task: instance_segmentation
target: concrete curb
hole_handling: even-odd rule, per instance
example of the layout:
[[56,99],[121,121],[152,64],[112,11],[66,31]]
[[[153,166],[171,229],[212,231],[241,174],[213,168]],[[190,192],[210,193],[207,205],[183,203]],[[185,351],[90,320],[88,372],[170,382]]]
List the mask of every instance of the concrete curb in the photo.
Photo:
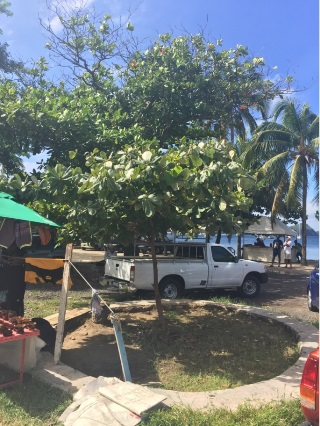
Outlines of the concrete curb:
[[[249,403],[255,406],[274,401],[297,398],[299,397],[299,388],[303,367],[309,352],[318,347],[319,343],[319,330],[313,326],[284,315],[268,311],[262,308],[232,304],[223,304],[206,301],[189,301],[185,300],[171,301],[163,300],[163,305],[182,305],[191,303],[195,306],[214,306],[248,313],[250,315],[264,317],[281,323],[293,330],[298,336],[300,352],[300,356],[296,363],[278,376],[272,379],[232,389],[203,392],[181,392],[152,388],[153,391],[166,396],[165,404],[169,406],[176,405],[186,406],[195,409],[208,410],[214,408],[227,408],[235,411],[240,404]],[[56,366],[51,355],[46,353],[45,356],[30,373],[37,378],[72,394],[79,390],[84,385],[95,379],[60,363]],[[134,301],[109,305],[114,312],[124,307],[136,310],[151,308],[155,303],[151,301]],[[78,309],[73,317],[73,311],[68,311],[68,318],[75,318],[80,313]],[[50,316],[51,323],[55,323],[54,316]],[[81,310],[81,315],[85,314],[85,310]]]

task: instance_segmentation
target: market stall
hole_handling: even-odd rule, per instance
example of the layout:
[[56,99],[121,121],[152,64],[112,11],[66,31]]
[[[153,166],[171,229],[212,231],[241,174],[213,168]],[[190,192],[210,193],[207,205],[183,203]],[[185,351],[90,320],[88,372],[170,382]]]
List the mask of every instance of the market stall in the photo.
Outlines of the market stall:
[[[38,338],[39,332],[31,319],[24,318],[24,296],[26,287],[25,276],[25,260],[20,254],[22,249],[32,244],[32,226],[36,226],[44,244],[50,240],[51,236],[49,229],[58,225],[29,208],[14,201],[13,197],[0,191],[0,247],[5,250],[5,255],[1,250],[0,263],[0,388],[15,383],[22,381],[24,370],[31,368],[35,365],[37,350],[44,346],[44,342]],[[14,378],[14,372],[18,372],[18,377]]]
[[[248,234],[255,235],[262,240],[263,238],[264,245],[247,244],[243,244],[243,250],[242,255],[243,259],[266,262],[272,262],[273,252],[272,246],[273,238],[267,238],[269,237],[275,237],[278,235],[283,238],[287,235],[297,238],[297,232],[285,224],[277,218],[272,222],[270,217],[262,216],[253,224],[248,227],[244,234]],[[293,247],[291,256],[293,263],[296,258],[296,252]]]

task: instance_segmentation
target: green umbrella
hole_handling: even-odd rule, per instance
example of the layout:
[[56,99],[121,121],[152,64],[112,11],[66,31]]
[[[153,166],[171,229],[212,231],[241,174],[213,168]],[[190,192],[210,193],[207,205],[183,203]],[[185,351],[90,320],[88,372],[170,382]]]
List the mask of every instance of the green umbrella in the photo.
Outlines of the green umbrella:
[[48,219],[42,216],[38,213],[27,207],[14,201],[12,196],[4,192],[0,192],[0,218],[8,218],[36,223],[37,224],[41,224],[54,227],[59,227],[61,226]]

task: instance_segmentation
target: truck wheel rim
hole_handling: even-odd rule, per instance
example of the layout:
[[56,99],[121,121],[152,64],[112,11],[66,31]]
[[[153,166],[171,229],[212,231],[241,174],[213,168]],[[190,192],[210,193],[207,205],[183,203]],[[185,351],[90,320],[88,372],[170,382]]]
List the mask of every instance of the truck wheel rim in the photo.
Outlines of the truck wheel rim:
[[254,294],[256,291],[256,285],[255,281],[251,280],[249,280],[245,282],[243,286],[243,289],[245,293],[251,295],[249,294]]
[[170,284],[165,286],[163,293],[164,297],[169,299],[176,298],[177,296],[177,290],[176,286]]

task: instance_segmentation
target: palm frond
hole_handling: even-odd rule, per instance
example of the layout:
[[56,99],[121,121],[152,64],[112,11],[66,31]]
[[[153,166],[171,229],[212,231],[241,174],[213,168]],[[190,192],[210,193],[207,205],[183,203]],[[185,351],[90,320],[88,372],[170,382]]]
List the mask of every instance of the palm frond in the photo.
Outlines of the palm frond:
[[308,136],[311,124],[317,118],[316,114],[312,113],[308,104],[304,104],[300,113],[300,118],[299,116],[301,129],[300,130],[300,136],[302,140],[306,143],[309,138]]
[[289,209],[297,201],[302,204],[302,193],[303,171],[304,166],[305,168],[304,159],[302,156],[298,156],[293,164],[290,175],[290,179],[288,191],[286,198],[286,203]]
[[274,121],[276,122],[280,116],[283,112],[283,111],[287,106],[290,101],[288,100],[290,99],[283,99],[285,100],[281,100],[276,103],[273,109],[273,113]]
[[258,126],[255,119],[254,118],[248,109],[244,109],[246,110],[241,110],[241,116],[244,121],[248,124],[251,134],[253,133]]
[[288,181],[288,173],[286,165],[287,163],[288,153],[284,152],[272,157],[263,164],[258,171],[258,178],[264,177],[269,186],[274,187],[274,188],[278,187],[280,181],[283,181],[285,175],[286,181]]
[[312,121],[310,125],[307,133],[307,137],[309,141],[311,140],[319,137],[319,116],[316,116],[314,120]]
[[257,128],[253,136],[253,137],[257,134],[259,134],[267,130],[273,130],[286,131],[286,128],[282,124],[274,122],[264,122]]
[[287,185],[287,176],[284,174],[282,178],[279,182],[274,198],[271,210],[271,219],[274,220],[276,216],[277,213],[281,211],[282,203],[283,205],[283,200],[285,189]]
[[288,152],[282,152],[276,155],[266,161],[261,168],[261,170],[262,170],[266,173],[271,170],[276,170],[280,168],[282,169],[286,167],[286,164],[288,160]]
[[298,105],[298,101],[289,101],[287,106],[288,107],[284,108],[283,113],[282,122],[287,129],[291,131],[290,132],[294,133],[298,135],[302,135],[303,131],[301,119],[301,111]]
[[314,171],[314,172],[312,176],[312,180],[314,184],[315,188],[315,193],[314,197],[312,201],[314,203],[319,203],[319,161],[315,164]]
[[314,138],[309,141],[309,145],[315,149],[316,150],[318,150],[320,145],[320,138],[318,137],[316,137]]

